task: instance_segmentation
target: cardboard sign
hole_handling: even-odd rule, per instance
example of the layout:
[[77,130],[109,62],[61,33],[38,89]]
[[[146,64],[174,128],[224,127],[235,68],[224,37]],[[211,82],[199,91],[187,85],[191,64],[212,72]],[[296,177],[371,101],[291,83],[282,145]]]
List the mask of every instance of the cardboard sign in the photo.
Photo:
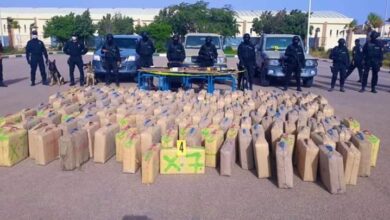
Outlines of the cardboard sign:
[[187,144],[185,140],[178,140],[177,143],[177,156],[186,156],[187,152]]

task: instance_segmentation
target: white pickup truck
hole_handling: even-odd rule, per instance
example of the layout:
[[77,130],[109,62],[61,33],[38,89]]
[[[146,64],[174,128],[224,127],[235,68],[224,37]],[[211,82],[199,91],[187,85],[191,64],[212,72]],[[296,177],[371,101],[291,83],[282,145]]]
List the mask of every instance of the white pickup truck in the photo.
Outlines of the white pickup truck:
[[227,60],[226,56],[223,51],[223,43],[222,36],[217,34],[209,33],[187,33],[189,34],[185,35],[184,46],[186,54],[186,57],[184,61],[183,66],[187,66],[194,67],[198,66],[198,60],[197,62],[198,54],[198,53],[201,47],[205,42],[206,37],[208,36],[212,38],[212,42],[216,47],[218,53],[218,57],[215,63],[215,66],[220,67],[227,67]]

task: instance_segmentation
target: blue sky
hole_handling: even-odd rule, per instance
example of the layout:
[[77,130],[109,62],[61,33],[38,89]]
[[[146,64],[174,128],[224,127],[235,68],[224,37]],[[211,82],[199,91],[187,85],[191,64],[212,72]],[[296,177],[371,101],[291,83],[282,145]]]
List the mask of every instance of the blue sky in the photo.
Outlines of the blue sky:
[[[0,0],[0,7],[78,7],[85,8],[108,7],[112,8],[117,7],[129,7],[152,8],[159,8],[182,2],[187,2],[192,3],[196,1],[152,0],[112,0],[114,1],[100,0],[93,1],[91,0]],[[312,0],[313,10],[331,10],[340,12],[350,17],[356,18],[360,24],[364,22],[369,12],[374,12],[381,15],[383,17],[385,16],[386,0]],[[227,0],[208,0],[208,1],[212,7],[219,7],[228,4],[232,5],[235,10],[244,9],[279,10],[284,8],[288,9],[296,9],[307,10],[308,6],[308,0]]]

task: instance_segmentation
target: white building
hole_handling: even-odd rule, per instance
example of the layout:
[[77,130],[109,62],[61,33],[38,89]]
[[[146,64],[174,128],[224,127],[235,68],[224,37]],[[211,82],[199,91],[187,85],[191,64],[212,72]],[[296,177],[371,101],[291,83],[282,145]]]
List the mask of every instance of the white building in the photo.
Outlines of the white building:
[[[1,8],[1,15],[2,25],[1,29],[4,36],[8,36],[7,24],[6,18],[11,17],[18,21],[21,29],[15,30],[14,42],[17,47],[24,47],[26,43],[30,38],[30,25],[35,23],[37,26],[38,33],[41,39],[43,38],[43,27],[50,18],[57,15],[60,16],[66,15],[72,12],[76,14],[80,14],[87,9],[81,8]],[[350,23],[353,19],[336,12],[318,11],[312,13],[311,24],[315,30],[317,30],[317,35],[319,39],[319,46],[328,49],[333,47],[337,44],[337,40],[341,37],[346,37],[346,31],[345,26]],[[142,8],[91,8],[90,11],[93,22],[97,23],[102,17],[108,13],[114,14],[118,12],[122,14],[133,18],[135,22],[135,25],[145,25],[151,23],[156,15],[158,15],[160,9],[154,8],[150,8],[146,9]],[[261,16],[262,10],[247,10],[243,11],[237,11],[237,20],[240,32],[236,36],[241,36],[245,33],[250,33],[253,35],[257,35],[252,30],[253,19]],[[51,44],[51,38],[43,39],[46,44]],[[313,31],[311,37],[315,38],[316,31]]]

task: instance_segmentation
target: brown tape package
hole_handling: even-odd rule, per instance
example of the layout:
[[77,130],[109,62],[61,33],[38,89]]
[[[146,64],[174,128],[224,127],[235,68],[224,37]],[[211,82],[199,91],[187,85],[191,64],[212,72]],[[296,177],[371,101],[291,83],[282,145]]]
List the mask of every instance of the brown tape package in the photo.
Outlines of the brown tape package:
[[70,171],[80,167],[89,160],[88,139],[87,132],[84,130],[80,130],[76,128],[67,134],[61,137],[59,142],[60,154],[60,165],[62,170],[66,171]]
[[94,162],[100,163],[104,163],[108,161],[111,157],[115,155],[115,149],[116,151],[115,142],[115,136],[119,131],[119,125],[117,124],[107,124],[98,129],[95,134],[94,151]]
[[59,154],[59,140],[61,136],[61,130],[58,128],[54,126],[48,126],[39,130],[35,138],[31,141],[33,141],[33,145],[35,149],[35,160],[36,164],[41,165],[45,165],[58,158]]

